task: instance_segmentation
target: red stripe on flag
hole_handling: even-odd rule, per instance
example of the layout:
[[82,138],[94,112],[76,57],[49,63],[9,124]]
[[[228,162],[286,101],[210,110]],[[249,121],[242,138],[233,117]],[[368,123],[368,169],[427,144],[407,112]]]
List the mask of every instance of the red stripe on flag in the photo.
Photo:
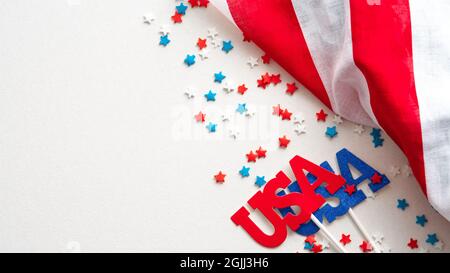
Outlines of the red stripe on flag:
[[366,1],[350,1],[353,49],[355,62],[366,78],[369,88],[372,109],[379,123],[392,139],[396,142],[406,155],[414,173],[422,189],[426,193],[422,137],[418,102],[416,94],[413,70],[412,37],[409,4],[407,0],[383,0],[380,5],[368,5]]
[[318,97],[325,104],[331,109],[330,101],[319,75],[315,67],[292,5],[291,1],[287,0],[227,0],[229,8],[235,22],[245,35],[253,41],[271,57],[275,60],[295,78]]

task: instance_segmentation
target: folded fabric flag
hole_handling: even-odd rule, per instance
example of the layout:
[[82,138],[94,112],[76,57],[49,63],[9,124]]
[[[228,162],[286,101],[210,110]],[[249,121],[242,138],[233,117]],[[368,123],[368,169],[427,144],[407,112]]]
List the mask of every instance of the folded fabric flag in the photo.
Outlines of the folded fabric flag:
[[406,155],[416,178],[431,204],[446,218],[450,221],[450,28],[448,24],[450,12],[450,1],[446,0],[274,0],[212,0],[214,4],[241,29],[245,36],[255,43],[336,113],[354,122],[381,128],[393,139]]

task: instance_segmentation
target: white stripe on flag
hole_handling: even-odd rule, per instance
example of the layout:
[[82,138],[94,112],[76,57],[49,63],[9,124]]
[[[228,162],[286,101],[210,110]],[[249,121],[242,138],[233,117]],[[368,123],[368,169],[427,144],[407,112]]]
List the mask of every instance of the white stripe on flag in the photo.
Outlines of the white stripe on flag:
[[371,126],[379,126],[371,107],[370,102],[370,95],[367,82],[363,74],[355,64],[353,57],[353,51],[350,14],[350,9],[348,0],[312,0],[308,1],[292,0],[293,6],[315,65],[327,92],[333,109],[335,112],[352,121]]
[[424,151],[425,170],[427,189],[427,195],[431,204],[445,217],[450,221],[450,28],[448,22],[448,18],[450,14],[450,1],[444,0],[425,1],[421,0],[410,0],[414,73],[416,88],[420,111]]

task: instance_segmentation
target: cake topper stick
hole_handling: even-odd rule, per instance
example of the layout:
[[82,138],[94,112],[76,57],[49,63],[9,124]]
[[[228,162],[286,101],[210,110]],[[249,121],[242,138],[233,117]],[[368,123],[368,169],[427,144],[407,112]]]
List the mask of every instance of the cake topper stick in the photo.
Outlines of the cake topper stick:
[[344,247],[340,244],[322,223],[312,214],[311,216],[311,220],[315,223],[326,236],[333,244],[338,251],[342,253],[347,253],[347,252]]
[[369,234],[356,215],[352,209],[353,208],[349,208],[349,214],[353,221],[356,225],[360,231],[373,248],[375,252],[380,253],[381,253],[381,251],[377,245],[375,243],[372,238]]

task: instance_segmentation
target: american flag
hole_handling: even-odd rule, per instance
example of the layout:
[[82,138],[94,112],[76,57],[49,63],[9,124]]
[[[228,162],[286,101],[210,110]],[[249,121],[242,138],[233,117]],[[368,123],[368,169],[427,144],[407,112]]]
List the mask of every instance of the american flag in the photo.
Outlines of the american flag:
[[347,119],[357,123],[381,128],[393,139],[406,155],[416,178],[433,207],[450,221],[450,18],[450,1],[446,0],[234,0],[214,0],[210,1],[237,25],[248,39],[254,42],[332,110]]

